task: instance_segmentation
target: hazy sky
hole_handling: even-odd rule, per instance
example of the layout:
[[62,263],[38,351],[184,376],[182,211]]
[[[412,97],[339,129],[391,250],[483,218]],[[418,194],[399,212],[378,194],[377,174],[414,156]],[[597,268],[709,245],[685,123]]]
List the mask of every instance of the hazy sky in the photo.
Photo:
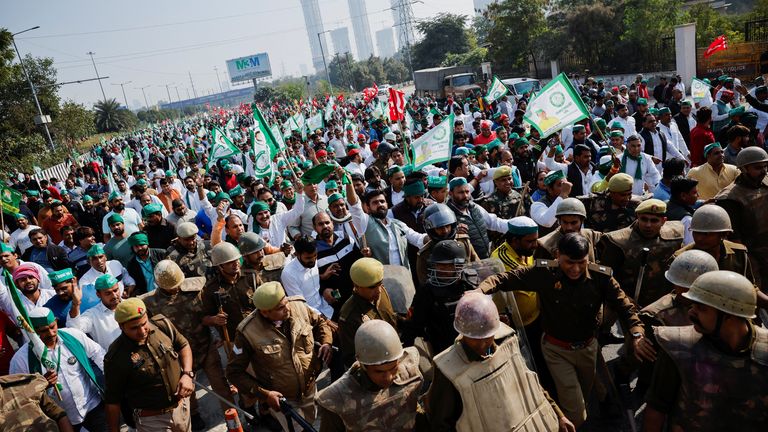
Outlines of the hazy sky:
[[[192,95],[189,71],[199,96],[219,88],[214,67],[218,67],[220,79],[225,81],[225,60],[266,51],[270,57],[273,76],[300,75],[300,65],[305,64],[312,73],[310,50],[299,0],[270,1],[262,0],[232,0],[224,1],[182,0],[85,1],[81,0],[52,1],[0,0],[0,26],[16,32],[38,25],[39,29],[17,36],[17,43],[22,55],[53,57],[60,82],[96,77],[88,52],[93,51],[100,76],[110,76],[102,82],[107,97],[115,97],[123,104],[123,97],[119,83],[133,81],[124,86],[130,108],[144,107],[144,99],[139,87],[149,86],[145,91],[150,104],[168,99],[165,84],[173,84],[170,89],[172,99],[177,100],[175,85],[182,100]],[[348,26],[353,51],[355,46],[347,0],[318,0],[326,30]],[[424,0],[413,6],[415,19],[423,19],[443,11],[472,15],[472,0]],[[365,0],[375,49],[375,31],[392,26],[393,22],[390,0]],[[102,97],[97,81],[61,86],[60,93],[63,99],[71,99],[89,106]]]

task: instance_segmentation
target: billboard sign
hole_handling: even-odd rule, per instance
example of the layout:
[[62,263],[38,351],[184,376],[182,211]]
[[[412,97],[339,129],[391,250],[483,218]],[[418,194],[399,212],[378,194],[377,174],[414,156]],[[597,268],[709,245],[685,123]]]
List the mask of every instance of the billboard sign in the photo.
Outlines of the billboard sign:
[[226,63],[228,71],[232,84],[249,81],[255,78],[263,78],[271,75],[271,68],[269,58],[267,53],[261,53],[253,55],[229,60]]

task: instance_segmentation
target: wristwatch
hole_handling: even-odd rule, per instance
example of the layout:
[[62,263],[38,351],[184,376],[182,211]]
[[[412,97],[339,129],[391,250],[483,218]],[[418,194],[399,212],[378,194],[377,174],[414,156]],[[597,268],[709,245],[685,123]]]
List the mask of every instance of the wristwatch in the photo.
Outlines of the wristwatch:
[[182,369],[181,374],[182,375],[186,375],[193,379],[195,378],[195,374],[194,371],[183,371]]

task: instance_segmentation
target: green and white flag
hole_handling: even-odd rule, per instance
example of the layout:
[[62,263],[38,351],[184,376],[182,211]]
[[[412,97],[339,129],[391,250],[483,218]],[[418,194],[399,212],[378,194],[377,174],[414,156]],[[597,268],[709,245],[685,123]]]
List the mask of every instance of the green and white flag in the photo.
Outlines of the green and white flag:
[[305,128],[306,120],[302,113],[300,112],[291,117],[290,120],[290,126],[291,130],[295,130],[300,131]]
[[692,81],[691,88],[691,95],[695,102],[700,102],[708,98],[712,99],[710,90],[711,86],[705,82],[699,79],[694,77]]
[[381,118],[387,116],[388,116],[388,106],[386,103],[380,102],[371,102],[374,106],[372,110],[372,114],[374,118]]
[[233,156],[242,153],[223,132],[215,127],[212,130],[212,143],[207,168],[209,168],[216,163],[219,159]]
[[324,117],[326,121],[330,121],[333,117],[334,110],[333,109],[333,97],[331,96],[328,101],[325,108],[325,117]]
[[205,127],[201,127],[198,131],[197,133],[197,137],[200,138],[202,138],[209,133],[207,131],[205,128]]
[[489,89],[487,94],[484,98],[487,103],[491,103],[501,98],[509,93],[509,89],[494,75],[493,81]]
[[118,192],[119,194],[119,190],[110,167],[106,167],[106,173],[109,187],[111,192]]
[[416,124],[412,116],[411,115],[409,110],[405,110],[405,120],[406,124],[412,135],[416,132]]
[[539,131],[541,137],[545,138],[578,121],[589,117],[589,111],[565,74],[561,73],[541,90],[536,97],[529,102],[527,110],[524,116],[524,120]]
[[270,129],[275,140],[278,146],[278,149],[282,151],[286,149],[286,146],[284,138],[279,126],[275,124],[276,125],[272,125]]
[[22,198],[22,194],[14,189],[8,188],[4,184],[0,183],[0,194],[2,205],[2,210],[8,213],[12,214],[19,213],[19,209]]
[[446,161],[451,158],[453,143],[453,134],[454,114],[450,114],[447,118],[438,125],[420,137],[411,144],[411,149],[413,154],[412,163],[415,172],[427,165]]
[[315,130],[324,128],[324,124],[322,112],[318,112],[317,114],[307,119],[307,129],[313,134]]
[[344,130],[352,130],[353,134],[356,134],[357,132],[357,125],[349,119],[346,119],[344,125]]

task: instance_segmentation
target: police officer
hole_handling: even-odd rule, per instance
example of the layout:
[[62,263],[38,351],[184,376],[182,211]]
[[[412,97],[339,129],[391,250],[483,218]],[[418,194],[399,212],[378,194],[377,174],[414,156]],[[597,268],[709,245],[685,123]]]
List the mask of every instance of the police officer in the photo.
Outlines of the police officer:
[[[657,199],[649,199],[641,203],[636,209],[637,221],[628,227],[605,234],[599,244],[601,263],[617,270],[616,278],[627,295],[631,296],[639,306],[645,306],[655,301],[668,292],[664,277],[664,270],[668,261],[675,251],[682,246],[684,228],[679,221],[666,221],[666,203]],[[636,291],[636,281],[645,263],[644,272],[638,298],[634,298]],[[647,256],[643,257],[643,248],[649,248]]]
[[243,257],[242,271],[246,277],[252,279],[253,286],[257,287],[263,283],[262,275],[264,270],[263,259],[265,255],[265,251],[266,243],[260,235],[252,232],[246,232],[241,235],[238,244],[238,249]]
[[207,243],[198,237],[198,228],[194,223],[188,222],[182,222],[176,228],[176,232],[177,238],[173,240],[172,244],[167,251],[168,255],[168,259],[177,263],[186,277],[204,277],[211,267],[209,248]]
[[215,274],[208,279],[201,293],[204,315],[203,324],[209,326],[213,326],[219,329],[219,334],[229,346],[238,325],[253,309],[251,297],[255,289],[253,278],[245,276],[242,271],[240,261],[242,255],[235,245],[227,242],[222,242],[213,247],[211,253],[211,264],[216,267]]
[[[203,325],[203,307],[200,294],[206,278],[200,277],[186,278],[180,267],[176,262],[167,259],[159,262],[154,270],[154,279],[158,289],[139,297],[144,301],[150,316],[161,315],[167,317],[186,338],[192,351],[193,361],[193,370],[197,371],[203,369],[215,392],[232,403],[233,401],[229,386],[226,380],[217,347],[213,342],[209,329]],[[190,401],[192,417],[191,421],[193,430],[201,430],[205,428],[205,424],[199,412],[197,398],[193,392]],[[222,403],[222,412],[229,407]]]
[[534,291],[539,294],[543,330],[542,351],[550,372],[555,382],[561,407],[567,416],[578,428],[586,419],[585,399],[594,384],[598,344],[595,337],[598,326],[600,308],[605,304],[611,305],[618,313],[633,342],[636,355],[651,359],[652,353],[644,349],[638,350],[638,343],[644,336],[643,326],[638,317],[634,306],[613,277],[611,268],[588,262],[589,242],[578,233],[568,233],[558,244],[559,260],[536,260],[536,265],[489,277],[478,286],[485,293],[516,290]]
[[174,432],[190,432],[189,397],[194,390],[194,376],[192,351],[187,340],[169,320],[160,314],[148,319],[146,306],[142,300],[134,297],[121,302],[115,310],[115,319],[120,326],[122,333],[112,344],[104,359],[106,385],[105,394],[107,425],[111,432],[120,431],[119,422],[122,402],[132,409],[133,422],[139,432],[169,431]]
[[453,326],[460,336],[449,348],[435,357],[436,370],[434,380],[428,394],[426,409],[432,431],[456,430],[461,431],[495,431],[510,430],[575,431],[575,428],[540,385],[534,372],[529,371],[523,360],[517,334],[513,329],[500,322],[497,310],[490,297],[478,292],[472,292],[463,296],[458,302]]
[[437,243],[443,240],[456,240],[463,246],[469,262],[477,261],[480,259],[471,243],[468,235],[458,233],[458,224],[455,213],[445,204],[435,203],[426,208],[423,214],[424,220],[423,225],[429,237],[429,241],[418,251],[416,271],[419,284],[426,284],[427,274],[427,262],[431,252]]
[[424,380],[419,369],[419,353],[414,347],[403,349],[396,330],[387,322],[380,320],[371,320],[363,323],[358,329],[355,335],[355,349],[356,361],[348,371],[338,380],[317,394],[316,401],[320,408],[321,424],[320,432],[366,431],[371,429],[393,431],[413,431],[416,423],[418,397]]
[[690,227],[694,242],[677,250],[673,256],[673,259],[688,250],[700,250],[709,253],[717,262],[720,270],[727,270],[737,272],[754,282],[754,277],[748,255],[747,247],[741,244],[726,239],[733,231],[729,215],[722,207],[711,204],[707,204],[698,208],[694,213],[691,220]]
[[744,277],[731,271],[712,271],[699,276],[688,291],[681,295],[693,303],[688,316],[694,325],[682,327],[655,327],[654,332],[660,346],[651,385],[646,399],[647,403],[644,422],[646,431],[661,431],[666,421],[673,430],[720,431],[736,428],[740,431],[763,431],[768,423],[768,330],[754,325],[751,320],[756,317],[756,293],[754,285]]
[[617,173],[611,177],[608,183],[608,189],[604,192],[595,194],[584,200],[587,211],[586,227],[605,233],[627,227],[636,219],[634,210],[640,203],[639,197],[633,196],[632,191],[634,181],[632,177],[625,173]]
[[378,261],[372,258],[361,258],[352,265],[349,271],[353,286],[353,293],[340,309],[339,316],[339,323],[338,336],[342,359],[345,367],[349,367],[353,364],[355,357],[355,334],[362,323],[369,320],[376,319],[385,321],[397,329],[398,325],[398,318],[393,309],[389,295],[383,285],[384,273],[384,266]]
[[0,399],[3,403],[0,407],[0,430],[7,431],[49,431],[72,432],[73,428],[64,409],[60,408],[46,392],[49,383],[44,377],[38,374],[13,374],[0,377]]
[[538,247],[536,248],[533,257],[539,259],[552,259],[557,258],[557,245],[560,239],[566,234],[573,232],[578,232],[584,236],[589,241],[590,245],[588,257],[590,262],[596,262],[595,246],[599,241],[603,233],[588,228],[584,228],[584,223],[587,216],[586,209],[583,203],[577,198],[566,198],[559,203],[556,209],[556,214],[558,229],[538,239]]
[[[513,189],[514,183],[512,175],[512,168],[508,166],[500,166],[493,172],[493,179],[494,189],[493,193],[484,197],[478,202],[485,210],[502,218],[511,218],[524,215],[526,212],[526,203],[522,195]],[[500,236],[498,233],[488,233],[495,245]]]
[[[252,300],[256,309],[239,324],[235,338],[235,356],[227,367],[227,377],[237,386],[240,393],[267,403],[273,416],[278,420],[287,432],[288,426],[285,416],[280,415],[280,399],[284,397],[308,422],[313,423],[316,415],[314,403],[316,377],[322,367],[321,361],[327,364],[330,359],[332,336],[331,329],[326,319],[309,307],[301,296],[287,297],[280,282],[268,282],[258,287],[253,295]],[[316,342],[320,347],[315,349]],[[247,371],[250,367],[253,372]]]
[[733,239],[742,242],[749,250],[749,255],[756,278],[758,287],[764,288],[768,279],[768,226],[765,222],[768,218],[768,178],[766,174],[768,170],[768,153],[760,147],[754,146],[746,148],[739,152],[736,161],[741,172],[733,182],[714,197],[717,204],[726,209],[735,227]]
[[465,270],[466,260],[465,251],[461,244],[454,240],[444,240],[436,244],[429,257],[427,282],[421,289],[417,290],[413,300],[411,317],[405,326],[403,336],[404,341],[407,346],[412,345],[416,337],[424,337],[431,345],[434,352],[439,352],[451,346],[458,334],[452,327],[456,304],[465,292],[477,288],[477,272],[473,270]]

